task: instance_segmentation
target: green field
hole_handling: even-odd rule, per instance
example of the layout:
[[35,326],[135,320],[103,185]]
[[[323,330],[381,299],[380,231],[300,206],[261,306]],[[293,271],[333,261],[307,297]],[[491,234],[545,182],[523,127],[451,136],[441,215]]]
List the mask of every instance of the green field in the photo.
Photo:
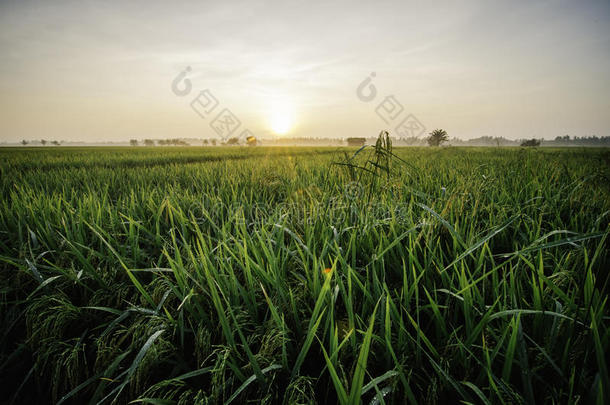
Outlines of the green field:
[[274,403],[362,404],[403,403],[441,404],[452,403],[608,403],[610,384],[607,361],[610,344],[609,287],[610,149],[437,148],[394,148],[395,158],[369,147],[354,157],[355,148],[145,148],[0,148],[1,195],[0,200],[0,394],[6,403],[130,403]]

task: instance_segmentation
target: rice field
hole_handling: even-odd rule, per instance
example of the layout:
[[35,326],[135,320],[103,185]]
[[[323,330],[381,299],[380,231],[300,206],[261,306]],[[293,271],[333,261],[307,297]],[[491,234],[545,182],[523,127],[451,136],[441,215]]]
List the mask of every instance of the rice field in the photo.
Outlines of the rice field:
[[441,148],[377,148],[359,150],[347,148],[0,148],[0,394],[4,403],[281,404],[448,404],[563,404],[608,403],[610,396],[608,362],[610,343],[609,291],[610,155],[609,149]]

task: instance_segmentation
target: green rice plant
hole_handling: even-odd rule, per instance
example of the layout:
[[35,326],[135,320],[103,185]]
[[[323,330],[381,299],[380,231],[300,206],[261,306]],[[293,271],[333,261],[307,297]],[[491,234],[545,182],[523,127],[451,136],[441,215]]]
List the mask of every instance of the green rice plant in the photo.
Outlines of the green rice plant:
[[610,200],[604,180],[610,176],[608,149],[428,148],[395,148],[388,134],[382,133],[375,144],[361,149],[311,148],[72,148],[0,150],[0,323],[0,392],[8,403],[307,403],[607,403],[610,390],[607,361],[610,338],[610,320],[608,316]]

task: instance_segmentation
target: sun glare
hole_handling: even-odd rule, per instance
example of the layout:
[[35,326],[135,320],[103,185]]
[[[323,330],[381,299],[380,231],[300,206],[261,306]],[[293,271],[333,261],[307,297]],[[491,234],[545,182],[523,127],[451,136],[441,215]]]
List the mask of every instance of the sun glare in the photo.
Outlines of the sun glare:
[[294,123],[294,116],[291,109],[289,108],[287,103],[280,105],[276,105],[271,108],[270,115],[269,124],[272,131],[277,135],[285,135],[293,129]]
[[292,126],[291,119],[286,115],[277,115],[272,118],[271,123],[271,127],[274,133],[279,135],[283,135],[289,132]]

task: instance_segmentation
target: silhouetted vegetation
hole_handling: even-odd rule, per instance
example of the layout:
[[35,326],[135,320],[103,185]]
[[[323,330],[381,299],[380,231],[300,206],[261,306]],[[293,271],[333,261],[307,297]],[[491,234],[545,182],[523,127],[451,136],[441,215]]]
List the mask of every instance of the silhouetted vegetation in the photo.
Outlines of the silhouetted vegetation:
[[529,140],[525,140],[521,142],[520,146],[525,147],[536,147],[540,146],[541,141],[536,139],[531,139]]
[[427,141],[429,146],[432,146],[437,147],[448,140],[449,139],[448,135],[446,131],[442,129],[436,129],[430,133],[428,138]]

